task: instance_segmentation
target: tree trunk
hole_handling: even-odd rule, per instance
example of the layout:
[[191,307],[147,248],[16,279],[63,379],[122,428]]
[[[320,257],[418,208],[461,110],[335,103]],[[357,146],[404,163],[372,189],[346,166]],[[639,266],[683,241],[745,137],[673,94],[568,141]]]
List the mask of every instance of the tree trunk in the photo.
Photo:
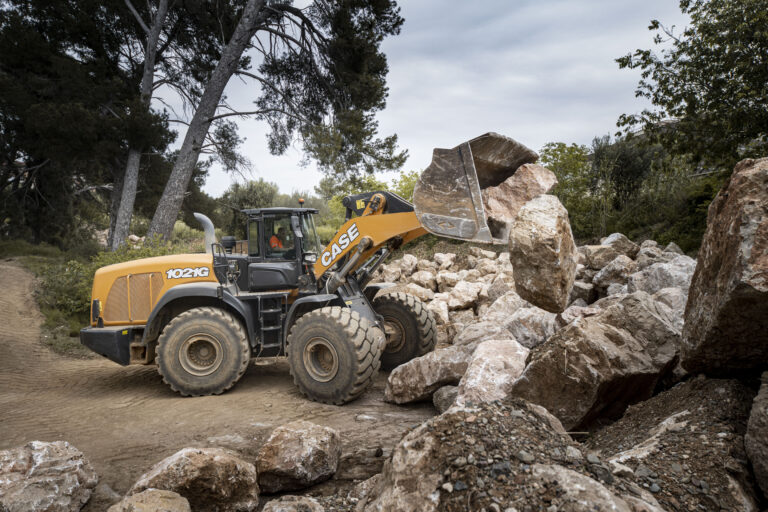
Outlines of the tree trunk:
[[222,53],[221,58],[213,72],[186,133],[183,143],[149,228],[148,237],[159,235],[168,240],[177,217],[211,123],[211,119],[215,114],[225,88],[229,80],[236,70],[241,57],[258,27],[259,15],[265,0],[249,0],[240,19],[232,37]]
[[115,227],[117,218],[117,214],[119,207],[122,194],[123,175],[118,173],[117,167],[113,172],[113,187],[110,196],[110,223],[107,242],[107,247],[111,248],[114,237]]
[[[130,225],[137,189],[142,149],[130,146],[124,176],[120,201],[115,222],[115,227],[110,240],[110,247],[113,251],[123,244],[129,233]],[[146,109],[150,109],[154,77],[154,71],[159,37],[168,12],[168,0],[160,0],[147,37],[142,79],[140,86],[141,101]]]

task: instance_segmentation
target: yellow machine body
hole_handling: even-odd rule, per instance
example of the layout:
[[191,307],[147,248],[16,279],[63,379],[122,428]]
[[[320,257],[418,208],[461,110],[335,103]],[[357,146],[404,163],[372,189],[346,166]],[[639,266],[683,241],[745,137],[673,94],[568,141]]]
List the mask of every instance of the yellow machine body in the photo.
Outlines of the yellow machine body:
[[99,307],[100,312],[91,311],[91,325],[96,325],[96,318],[101,317],[105,326],[120,325],[142,325],[146,323],[152,310],[157,302],[167,291],[176,286],[193,282],[217,282],[213,269],[213,260],[211,254],[180,254],[146,258],[102,267],[95,272],[92,294],[91,308]]

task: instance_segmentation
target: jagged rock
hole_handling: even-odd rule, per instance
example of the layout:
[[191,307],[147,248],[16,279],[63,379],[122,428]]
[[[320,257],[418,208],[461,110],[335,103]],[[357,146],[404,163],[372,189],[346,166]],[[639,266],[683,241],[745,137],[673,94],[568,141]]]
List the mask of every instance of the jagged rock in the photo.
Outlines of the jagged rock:
[[758,394],[754,399],[749,417],[747,429],[744,441],[747,454],[754,470],[755,478],[764,496],[768,497],[768,372],[764,372],[761,377],[762,383]]
[[619,256],[619,252],[611,246],[599,245],[589,245],[585,246],[579,247],[579,252],[584,255],[586,261],[585,266],[590,269],[598,271]]
[[191,512],[189,501],[178,493],[166,490],[148,489],[139,493],[128,496],[119,502],[111,506],[107,512]]
[[490,340],[479,343],[475,350],[470,361],[467,369],[458,386],[458,394],[455,400],[456,405],[486,402],[506,398],[510,391],[512,382],[520,376],[524,370],[529,350],[513,339]]
[[475,315],[473,309],[466,309],[462,310],[449,311],[450,323],[456,327],[458,331],[462,330],[466,326],[475,323],[479,320]]
[[438,268],[437,262],[433,261],[424,259],[420,259],[417,263],[416,269],[420,271],[423,270],[429,271],[436,275]]
[[495,237],[505,240],[518,212],[526,203],[540,195],[549,192],[557,183],[557,178],[550,170],[542,166],[534,164],[524,164],[518,168],[514,174],[497,186],[490,186],[481,191],[487,218],[492,230],[496,232]]
[[530,306],[530,304],[519,296],[515,291],[509,291],[494,301],[485,313],[484,319],[491,321],[503,321],[508,320],[511,315],[516,311],[521,308]]
[[619,283],[610,284],[606,290],[606,296],[610,296],[622,294],[627,294],[628,292],[627,285],[617,284]]
[[597,290],[593,284],[580,281],[575,281],[569,298],[570,302],[572,302],[580,299],[585,301],[588,305],[597,300],[598,295]]
[[482,275],[479,270],[472,268],[474,269],[465,269],[459,270],[457,274],[460,282],[461,281],[476,282],[480,280]]
[[655,484],[654,495],[664,510],[701,510],[758,511],[752,491],[754,485],[746,461],[743,438],[753,391],[737,381],[694,378],[663,392],[644,402],[631,406],[620,420],[596,432],[587,439],[587,447],[597,450],[597,454],[611,465],[618,463],[630,469],[636,484],[649,488]]
[[563,327],[578,319],[597,315],[602,311],[600,308],[575,305],[571,305],[563,312],[557,315],[555,320],[558,327]]
[[626,284],[629,276],[637,271],[637,264],[628,256],[621,254],[600,270],[595,276],[592,281],[595,286],[606,289],[613,284],[617,284],[622,285]]
[[80,451],[65,441],[47,442],[33,441],[25,445],[0,452],[0,510],[12,512],[77,512],[87,502],[98,482],[98,476],[90,463]]
[[632,293],[636,291],[645,291],[646,293],[653,294],[664,288],[671,287],[681,288],[684,292],[688,291],[697,261],[683,254],[668,262],[655,263],[641,271],[630,275],[627,281],[628,292]]
[[663,252],[675,253],[680,255],[684,254],[684,253],[680,247],[676,244],[674,242],[670,242],[663,250]]
[[621,414],[626,406],[651,396],[657,382],[672,371],[678,359],[677,349],[680,339],[680,331],[675,327],[671,310],[644,292],[637,292],[619,298],[599,314],[574,322],[559,330],[544,344],[532,350],[526,370],[513,387],[514,394],[545,407],[562,421],[567,429],[587,424],[601,416],[614,417]]
[[473,345],[486,340],[495,339],[509,339],[510,333],[503,324],[496,321],[492,321],[484,320],[485,321],[476,322],[466,326],[458,333],[454,339],[454,345],[461,346],[466,346]]
[[402,283],[394,286],[386,288],[377,293],[378,295],[395,293],[398,292],[403,292],[414,296],[420,299],[421,301],[426,303],[434,299],[435,294],[432,290],[424,288],[413,283]]
[[514,290],[514,279],[510,274],[500,273],[495,276],[488,289],[488,298],[490,303],[492,303],[507,293]]
[[421,287],[428,289],[432,291],[436,291],[437,289],[436,275],[432,271],[426,270],[421,270],[414,273],[408,277],[409,281]]
[[467,309],[476,305],[480,293],[483,288],[481,284],[464,281],[460,281],[450,290],[447,303],[449,310]]
[[731,372],[738,373],[746,369],[765,369],[768,358],[768,157],[757,160],[745,160],[736,165],[733,173],[709,207],[706,230],[699,253],[699,261],[693,279],[686,308],[682,353],[682,365],[689,371],[717,374]]
[[458,346],[453,346],[443,349],[439,349],[416,358],[395,368],[389,376],[385,390],[385,397],[386,401],[399,404],[426,400],[430,398],[437,389],[446,385],[457,385],[467,368],[471,355],[471,349]]
[[193,510],[229,511],[236,512],[254,510],[258,504],[259,490],[255,466],[243,460],[232,452],[217,448],[185,448],[157,463],[135,483],[129,491],[128,495],[138,494],[148,489],[170,490],[179,494],[188,500]]
[[324,512],[325,508],[315,499],[307,496],[282,496],[281,498],[268,502],[261,511],[263,512]]
[[340,437],[334,429],[299,420],[276,428],[259,451],[256,464],[259,485],[263,492],[270,493],[302,489],[331,478],[337,470],[341,451]]
[[[582,457],[577,446],[565,433],[558,421],[542,408],[521,400],[514,399],[482,404],[475,407],[456,406],[410,431],[394,449],[391,459],[386,462],[381,476],[357,507],[365,512],[418,512],[473,510],[501,511],[518,510],[541,510],[584,511],[590,510],[661,511],[650,493],[641,489],[628,480],[615,476],[611,483],[600,484],[592,478],[592,464]],[[592,509],[593,489],[601,487],[607,489],[601,496],[607,503],[624,504],[626,508]],[[634,509],[626,505],[631,502]]]
[[493,260],[497,258],[497,253],[474,246],[469,248],[470,253],[477,258],[485,258]]
[[662,508],[654,504],[628,496],[623,498],[616,495],[598,481],[588,476],[555,464],[545,465],[535,463],[532,467],[532,477],[557,497],[561,504],[557,510],[564,510],[584,512],[593,510],[598,511],[633,512],[637,511],[650,512],[664,512]]
[[379,279],[384,282],[394,283],[399,281],[402,274],[400,267],[394,264],[385,264],[381,266],[379,272]]
[[491,259],[483,258],[478,260],[473,270],[477,271],[481,276],[485,276],[491,274],[495,274],[499,272],[499,267],[496,261]]
[[684,312],[687,300],[687,294],[679,288],[673,287],[668,287],[660,290],[653,294],[653,299],[664,304],[669,307],[673,314],[677,328],[678,327],[682,332],[684,320]]
[[437,264],[440,270],[444,270],[450,268],[454,263],[456,258],[456,254],[452,253],[436,253],[433,255],[433,259]]
[[458,386],[448,385],[442,387],[435,391],[432,398],[433,404],[439,413],[443,413],[455,404],[454,403],[458,394]]
[[459,282],[460,278],[458,272],[453,272],[441,271],[437,273],[435,278],[438,289],[441,292],[447,292]]
[[566,308],[575,277],[576,265],[575,256],[576,248],[568,219],[568,213],[556,197],[547,195],[542,195],[525,204],[519,211],[509,237],[510,251],[517,293],[524,299],[545,310],[556,313],[560,312]]
[[625,255],[631,259],[635,258],[640,248],[638,245],[634,243],[621,233],[614,233],[606,237],[601,240],[601,245],[611,247],[619,253]]
[[417,266],[418,260],[415,255],[408,254],[404,254],[403,257],[398,260],[397,261],[403,275],[406,276],[411,275],[415,270]]
[[547,340],[556,331],[556,315],[536,307],[519,308],[503,324],[505,328],[509,331],[513,338],[523,346],[529,349],[534,348]]
[[448,307],[446,302],[442,300],[434,300],[429,302],[426,307],[432,312],[435,317],[436,321],[438,325],[444,325],[450,322],[449,316],[449,312]]
[[650,239],[646,240],[644,240],[640,245],[640,249],[651,247],[658,247],[658,243],[654,240]]

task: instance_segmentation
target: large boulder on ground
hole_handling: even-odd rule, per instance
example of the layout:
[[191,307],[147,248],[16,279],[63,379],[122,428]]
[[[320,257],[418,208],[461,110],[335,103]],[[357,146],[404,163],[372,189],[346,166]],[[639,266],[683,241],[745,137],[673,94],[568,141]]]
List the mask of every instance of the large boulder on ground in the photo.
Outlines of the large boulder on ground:
[[192,510],[187,499],[175,492],[166,490],[148,489],[139,493],[128,496],[110,507],[107,512],[191,512]]
[[394,369],[389,376],[385,390],[385,397],[386,401],[399,404],[419,401],[428,400],[437,389],[448,384],[457,385],[467,368],[471,355],[471,350],[457,346],[452,346],[447,348],[435,350],[401,365]]
[[137,494],[149,489],[169,490],[179,494],[188,500],[193,510],[208,510],[222,512],[237,512],[254,510],[258,504],[259,490],[256,469],[253,465],[239,458],[235,453],[220,448],[185,448],[157,463],[135,483],[129,491],[129,495]]
[[65,441],[47,442],[33,441],[25,445],[0,452],[0,510],[12,512],[78,512],[89,499],[98,482],[98,476],[90,463],[80,451]]
[[755,477],[762,491],[764,497],[768,497],[768,371],[762,374],[762,383],[758,394],[754,399],[749,417],[745,440],[746,451],[753,468]]
[[472,355],[467,369],[458,386],[458,393],[454,403],[461,405],[469,403],[479,403],[502,399],[507,397],[511,388],[511,384],[521,375],[524,369],[529,350],[513,339],[483,341],[479,344]]
[[588,305],[598,299],[598,292],[595,286],[591,282],[589,283],[581,281],[575,281],[569,297],[570,304],[579,299],[585,301]]
[[745,456],[743,439],[752,396],[752,390],[735,380],[711,380],[696,378],[678,385],[646,401],[630,407],[624,417],[589,437],[586,445],[618,472],[627,473],[637,484],[654,491],[654,496],[665,510],[691,511],[695,510],[718,511],[757,511],[753,490],[754,486]]
[[455,347],[461,346],[473,348],[480,342],[492,339],[506,339],[510,338],[510,334],[502,322],[483,320],[466,326],[456,335],[453,341]]
[[620,233],[614,233],[602,239],[601,240],[601,245],[611,247],[619,253],[633,259],[635,258],[640,248],[639,246],[630,240],[624,235]]
[[414,273],[417,267],[418,259],[416,256],[409,254],[404,254],[403,257],[396,261],[402,272],[403,276],[408,276]]
[[514,399],[481,404],[475,407],[456,406],[410,431],[394,449],[390,460],[386,462],[381,476],[361,499],[357,509],[366,512],[417,512],[480,510],[493,511],[526,510],[599,511],[660,511],[652,495],[630,481],[620,477],[612,478],[604,465],[592,463],[583,456],[578,445],[571,440],[557,420],[544,409],[521,400]]
[[443,300],[433,300],[430,302],[428,302],[426,307],[432,312],[438,325],[444,325],[450,322],[449,312],[448,308],[447,301]]
[[768,358],[768,157],[758,160],[744,160],[737,165],[733,173],[709,207],[706,230],[699,253],[699,260],[693,279],[686,308],[682,355],[682,365],[691,372],[725,373],[751,369],[766,369]]
[[587,246],[582,246],[578,248],[579,253],[584,256],[585,264],[588,269],[599,271],[609,263],[619,256],[620,252],[610,246],[602,245],[589,245]]
[[311,497],[301,496],[282,496],[281,498],[268,502],[261,511],[264,512],[324,512],[325,508],[315,499]]
[[628,405],[650,397],[658,381],[671,372],[677,362],[680,334],[669,309],[642,291],[619,298],[599,314],[575,321],[558,331],[543,344],[532,350],[528,366],[521,377],[513,385],[513,394],[545,407],[569,429],[587,424],[600,417],[618,417]]
[[673,314],[676,324],[681,331],[682,332],[684,321],[684,313],[687,300],[687,293],[681,289],[676,287],[670,287],[666,288],[663,288],[652,295],[653,299],[664,304],[669,307]]
[[485,320],[496,321],[502,321],[507,319],[516,311],[521,308],[530,306],[530,304],[521,297],[513,290],[506,293],[495,300],[485,312],[484,317]]
[[627,286],[629,294],[636,291],[645,291],[646,293],[653,294],[664,288],[673,287],[681,288],[684,292],[688,291],[697,261],[685,255],[677,255],[675,258],[667,262],[663,262],[655,263],[640,271],[630,275],[627,280]]
[[615,284],[623,285],[627,283],[629,276],[637,271],[637,265],[632,259],[622,253],[600,270],[595,276],[592,281],[594,285],[602,289],[607,289],[610,285]]
[[382,289],[377,293],[380,295],[401,292],[414,296],[426,303],[434,299],[435,293],[431,290],[412,283],[405,284],[401,283],[394,286]]
[[258,454],[256,464],[259,486],[263,492],[271,493],[302,489],[331,478],[336,473],[341,453],[341,444],[339,435],[334,429],[302,420],[298,420],[274,429],[267,441],[261,447]]
[[447,410],[453,405],[458,394],[458,386],[447,385],[438,389],[433,395],[432,399],[434,407],[441,413],[445,412]]
[[553,172],[542,166],[535,164],[524,164],[517,169],[514,174],[497,186],[491,186],[482,190],[482,197],[489,224],[496,233],[497,238],[506,239],[510,229],[519,210],[529,201],[542,194],[548,193],[557,183],[557,179]]
[[545,310],[556,313],[563,311],[567,306],[570,292],[575,279],[576,265],[575,255],[577,251],[568,218],[568,213],[556,197],[548,195],[541,195],[524,205],[519,212],[509,236],[510,253],[517,293],[524,299]]
[[555,314],[536,307],[530,307],[517,309],[503,324],[515,340],[525,347],[531,349],[546,341],[556,331],[556,316]]

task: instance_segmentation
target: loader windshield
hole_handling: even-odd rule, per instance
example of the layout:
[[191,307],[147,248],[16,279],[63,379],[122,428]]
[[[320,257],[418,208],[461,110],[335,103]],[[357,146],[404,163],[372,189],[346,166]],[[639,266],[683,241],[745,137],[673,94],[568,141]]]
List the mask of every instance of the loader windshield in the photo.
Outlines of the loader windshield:
[[302,251],[305,253],[310,252],[319,255],[321,251],[321,247],[319,239],[317,235],[313,215],[301,215],[301,226],[303,238],[302,239]]

